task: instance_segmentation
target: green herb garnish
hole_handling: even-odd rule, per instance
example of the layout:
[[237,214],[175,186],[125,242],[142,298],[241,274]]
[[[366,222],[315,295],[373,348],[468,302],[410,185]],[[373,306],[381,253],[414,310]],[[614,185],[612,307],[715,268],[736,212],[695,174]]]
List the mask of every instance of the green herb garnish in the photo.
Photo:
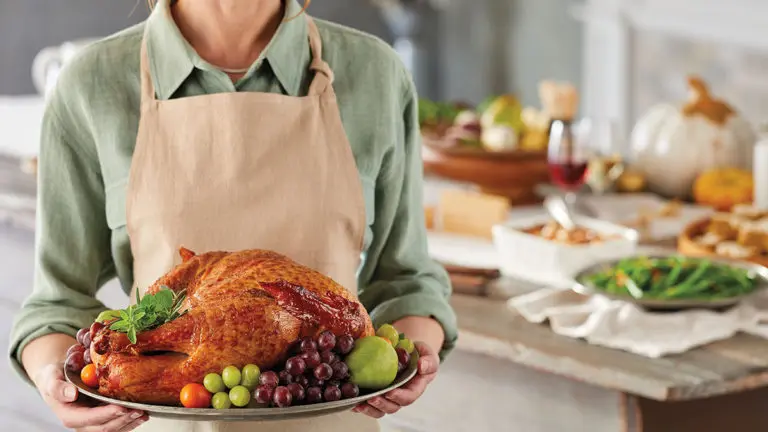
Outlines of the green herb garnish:
[[186,294],[185,289],[177,293],[164,286],[156,293],[141,297],[137,290],[137,302],[126,309],[112,312],[119,315],[118,319],[110,325],[110,330],[126,333],[131,343],[135,344],[137,340],[137,334],[143,331],[150,330],[175,319],[183,315],[182,308]]

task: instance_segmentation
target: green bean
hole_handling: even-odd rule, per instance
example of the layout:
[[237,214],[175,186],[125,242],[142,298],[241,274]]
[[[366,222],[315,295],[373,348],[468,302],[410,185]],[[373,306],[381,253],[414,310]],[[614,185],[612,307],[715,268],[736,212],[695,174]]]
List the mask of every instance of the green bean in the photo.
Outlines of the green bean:
[[725,298],[743,295],[754,290],[757,285],[757,278],[745,269],[714,263],[708,260],[686,258],[679,255],[666,258],[652,258],[644,257],[626,258],[619,261],[612,267],[604,268],[582,278],[581,282],[589,284],[595,288],[613,294],[660,299],[683,298]]
[[693,297],[709,288],[713,284],[709,281],[705,280],[700,280],[694,284],[684,285],[679,285],[675,287],[671,287],[666,293],[667,298]]
[[678,262],[676,264],[669,273],[667,277],[665,278],[664,283],[670,287],[676,283],[679,276],[683,269],[682,263]]

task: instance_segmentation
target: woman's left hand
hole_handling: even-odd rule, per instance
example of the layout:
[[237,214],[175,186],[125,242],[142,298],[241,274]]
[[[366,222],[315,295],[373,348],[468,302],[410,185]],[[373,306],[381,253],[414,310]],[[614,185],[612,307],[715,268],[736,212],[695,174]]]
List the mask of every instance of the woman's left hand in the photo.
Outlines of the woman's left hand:
[[419,355],[417,375],[402,387],[393,390],[387,393],[382,396],[378,396],[366,402],[355,407],[353,411],[364,414],[377,419],[382,417],[387,414],[394,414],[403,407],[410,405],[415,401],[423,394],[427,387],[436,377],[440,363],[439,358],[435,351],[426,344],[421,342],[416,342],[415,347]]

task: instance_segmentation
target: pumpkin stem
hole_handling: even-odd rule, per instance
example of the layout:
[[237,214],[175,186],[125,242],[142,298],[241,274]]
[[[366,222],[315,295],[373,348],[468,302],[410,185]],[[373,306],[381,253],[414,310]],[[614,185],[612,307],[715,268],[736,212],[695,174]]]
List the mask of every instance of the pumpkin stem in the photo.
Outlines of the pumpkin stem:
[[713,98],[705,82],[699,76],[688,76],[688,82],[692,95],[688,103],[684,106],[682,111],[684,115],[688,116],[701,115],[713,122],[721,126],[725,124],[729,117],[736,113],[731,107],[723,101]]
[[696,76],[688,76],[688,85],[692,93],[692,101],[710,100],[711,96],[708,88],[706,84],[700,77]]

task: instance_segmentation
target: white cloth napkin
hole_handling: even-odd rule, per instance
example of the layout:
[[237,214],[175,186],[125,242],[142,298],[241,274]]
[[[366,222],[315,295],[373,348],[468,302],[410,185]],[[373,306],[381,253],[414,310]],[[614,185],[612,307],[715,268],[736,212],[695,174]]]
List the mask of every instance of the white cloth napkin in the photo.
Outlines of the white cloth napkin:
[[763,292],[724,312],[701,310],[659,313],[649,312],[630,303],[611,300],[601,296],[585,296],[569,290],[546,288],[508,300],[508,307],[518,312],[529,322],[542,323],[548,320],[553,332],[565,336],[584,339],[590,343],[627,351],[647,357],[656,358],[679,353],[716,341],[729,338],[741,331],[768,339],[768,292]]

